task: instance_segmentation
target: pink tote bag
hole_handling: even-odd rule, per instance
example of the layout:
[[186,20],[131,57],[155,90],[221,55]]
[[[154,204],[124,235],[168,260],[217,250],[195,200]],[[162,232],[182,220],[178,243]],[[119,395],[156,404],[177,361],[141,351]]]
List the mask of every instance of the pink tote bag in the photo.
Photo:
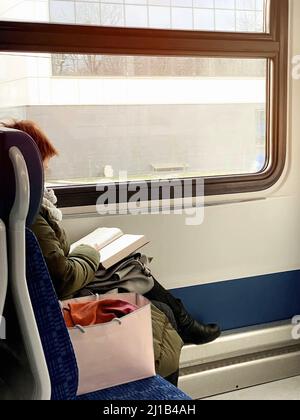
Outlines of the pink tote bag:
[[81,395],[149,377],[155,376],[155,366],[153,344],[151,313],[151,304],[147,299],[140,295],[134,293],[94,296],[73,299],[61,302],[61,307],[67,307],[68,303],[81,303],[90,301],[107,299],[122,300],[138,306],[137,310],[119,319],[106,323],[80,328],[81,327],[68,328],[69,333],[73,346],[77,361],[79,373],[79,383],[77,395]]

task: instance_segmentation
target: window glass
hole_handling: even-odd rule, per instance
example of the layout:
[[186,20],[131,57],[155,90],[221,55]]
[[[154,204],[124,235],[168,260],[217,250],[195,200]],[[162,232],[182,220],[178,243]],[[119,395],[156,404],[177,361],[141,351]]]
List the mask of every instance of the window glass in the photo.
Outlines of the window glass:
[[265,21],[267,0],[0,0],[0,19],[57,23],[108,26],[173,29],[220,31],[243,32],[266,32],[266,26]]
[[105,174],[109,173],[112,179],[118,179],[120,172],[126,171],[130,179],[158,179],[176,177],[214,176],[256,173],[264,168],[266,157],[266,83],[267,61],[262,59],[251,59],[109,56],[2,53],[0,57],[0,119],[18,118],[34,120],[44,129],[60,152],[60,157],[54,159],[50,166],[49,182],[58,185],[88,184],[107,181]]

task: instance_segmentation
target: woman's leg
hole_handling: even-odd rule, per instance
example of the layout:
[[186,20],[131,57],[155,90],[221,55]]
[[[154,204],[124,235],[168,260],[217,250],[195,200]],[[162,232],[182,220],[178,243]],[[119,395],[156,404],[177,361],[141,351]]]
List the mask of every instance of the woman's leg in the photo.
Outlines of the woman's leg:
[[[163,311],[159,309],[152,303],[151,308],[151,312],[153,335],[153,342],[155,361],[156,372],[161,376],[173,384],[177,386],[180,355],[183,344],[183,342],[176,330],[174,329],[169,320],[169,316],[171,311],[165,304],[161,304],[160,307]],[[169,314],[167,316],[165,312]]]
[[160,301],[157,301],[152,299],[151,302],[153,305],[166,315],[170,323],[174,329],[178,332],[178,328],[176,320],[173,312],[169,305]]
[[207,324],[209,325],[202,324],[195,320],[186,310],[181,300],[177,299],[154,279],[154,287],[147,293],[144,296],[150,300],[154,300],[165,303],[172,309],[177,325],[179,334],[185,343],[196,344],[203,344],[211,342],[218,338],[221,332],[219,326],[215,324]]

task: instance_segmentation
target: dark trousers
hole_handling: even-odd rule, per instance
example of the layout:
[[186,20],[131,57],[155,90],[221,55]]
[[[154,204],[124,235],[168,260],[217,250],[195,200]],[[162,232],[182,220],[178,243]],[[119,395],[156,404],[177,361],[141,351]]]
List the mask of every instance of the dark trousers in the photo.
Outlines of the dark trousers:
[[186,311],[185,310],[180,300],[177,299],[156,280],[154,278],[154,285],[152,289],[147,293],[144,296],[151,301],[157,301],[167,305],[171,310],[175,319],[176,325],[176,330],[178,331],[180,330],[182,313]]
[[177,371],[167,377],[163,378],[172,384],[173,385],[177,387],[178,386],[179,372],[179,368]]

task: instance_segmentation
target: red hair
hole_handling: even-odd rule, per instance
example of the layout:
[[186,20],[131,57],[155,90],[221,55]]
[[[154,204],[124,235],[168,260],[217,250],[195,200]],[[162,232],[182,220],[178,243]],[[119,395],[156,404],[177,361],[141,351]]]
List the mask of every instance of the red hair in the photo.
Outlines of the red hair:
[[37,124],[32,121],[27,120],[23,120],[19,121],[14,120],[13,122],[9,123],[1,123],[1,125],[7,128],[16,129],[24,132],[28,134],[34,141],[38,147],[43,161],[47,159],[58,155],[58,152],[52,144],[48,138],[38,126]]

